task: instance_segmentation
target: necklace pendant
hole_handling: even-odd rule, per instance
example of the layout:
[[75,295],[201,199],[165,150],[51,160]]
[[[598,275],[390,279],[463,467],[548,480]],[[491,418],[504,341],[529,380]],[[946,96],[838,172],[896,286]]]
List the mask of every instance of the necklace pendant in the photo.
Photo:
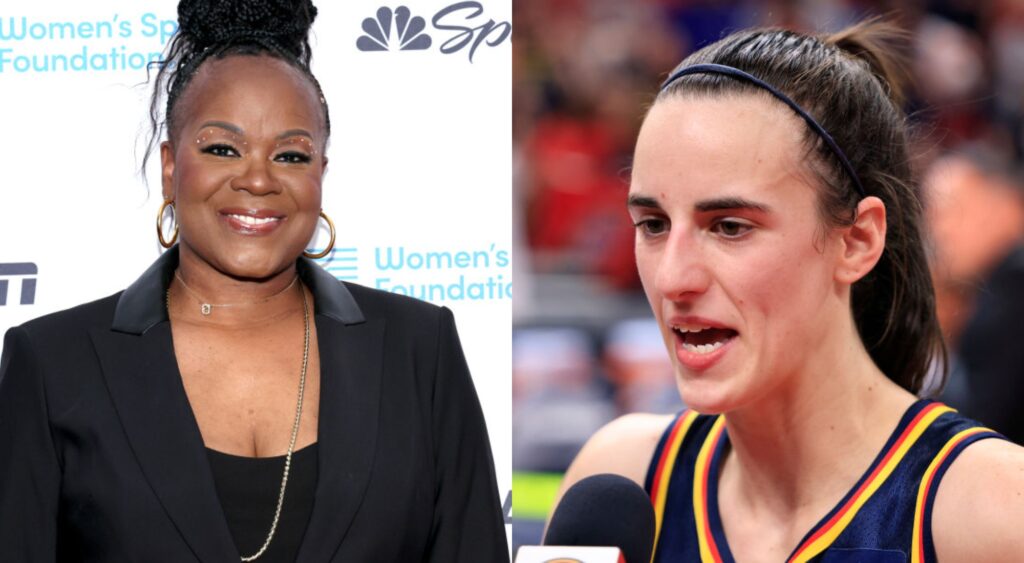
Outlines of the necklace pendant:
[[204,316],[208,316],[212,313],[212,308],[211,304],[205,303],[204,302],[201,306],[201,312]]

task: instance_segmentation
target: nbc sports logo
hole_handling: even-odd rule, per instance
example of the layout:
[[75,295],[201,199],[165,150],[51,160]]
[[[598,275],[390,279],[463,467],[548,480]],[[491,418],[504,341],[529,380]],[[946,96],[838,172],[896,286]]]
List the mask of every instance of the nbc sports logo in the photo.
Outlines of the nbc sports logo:
[[423,17],[412,16],[408,7],[400,6],[393,10],[385,6],[378,9],[375,17],[365,18],[362,22],[362,34],[356,39],[356,48],[365,52],[429,50],[435,41],[439,43],[438,50],[446,55],[464,52],[468,54],[468,60],[471,64],[479,47],[496,47],[510,38],[512,27],[509,21],[498,21],[485,15],[484,4],[475,0],[462,0],[440,9],[429,19],[432,26],[431,36],[424,32],[428,23]]
[[387,7],[382,7],[377,10],[375,18],[365,18],[362,23],[362,29],[366,33],[358,38],[356,44],[358,49],[362,51],[391,51],[392,23],[397,35],[397,46],[399,50],[424,50],[429,48],[432,43],[431,37],[423,32],[426,26],[424,18],[418,16],[410,17],[411,13],[408,7],[400,6],[393,11]]

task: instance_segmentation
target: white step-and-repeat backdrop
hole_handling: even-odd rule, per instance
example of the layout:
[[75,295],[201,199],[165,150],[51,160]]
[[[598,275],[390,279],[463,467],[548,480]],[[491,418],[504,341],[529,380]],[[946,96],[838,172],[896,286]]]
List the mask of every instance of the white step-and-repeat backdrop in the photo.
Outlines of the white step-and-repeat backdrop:
[[[418,0],[405,6],[375,0],[321,1],[313,33],[313,70],[321,82],[330,107],[333,131],[322,206],[339,228],[335,253],[321,262],[338,278],[443,304],[453,309],[486,416],[507,516],[511,483],[511,54],[511,0]],[[148,170],[149,188],[136,172],[147,130],[147,62],[157,58],[176,27],[175,0],[99,0],[92,2],[46,0],[7,4],[0,12],[0,332],[35,317],[112,294],[126,287],[160,254],[153,226],[162,197],[156,165]],[[402,8],[410,11],[404,37],[386,20]],[[312,246],[326,245],[326,231]]]

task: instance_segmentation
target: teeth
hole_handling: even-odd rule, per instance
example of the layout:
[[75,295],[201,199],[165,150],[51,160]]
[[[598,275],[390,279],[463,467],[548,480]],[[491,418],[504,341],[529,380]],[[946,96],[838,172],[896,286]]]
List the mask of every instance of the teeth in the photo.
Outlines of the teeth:
[[263,225],[280,219],[273,217],[263,218],[259,218],[246,215],[230,214],[229,216],[245,224],[254,226],[259,225]]
[[721,341],[709,344],[703,344],[693,345],[695,344],[682,343],[682,347],[686,350],[692,353],[703,354],[708,354],[720,348],[724,343]]
[[684,334],[687,333],[697,333],[712,327],[692,327],[688,328],[684,327],[673,327],[673,330]]

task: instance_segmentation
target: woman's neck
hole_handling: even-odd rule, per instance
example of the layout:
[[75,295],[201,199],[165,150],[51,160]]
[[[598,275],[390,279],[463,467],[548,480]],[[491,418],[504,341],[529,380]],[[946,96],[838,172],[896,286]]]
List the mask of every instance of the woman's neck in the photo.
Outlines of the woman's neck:
[[302,311],[302,284],[298,282],[295,265],[262,279],[245,279],[233,277],[194,257],[182,252],[179,264],[169,290],[171,312],[176,320],[221,326],[225,328],[244,328],[278,320]]
[[726,415],[731,451],[722,468],[722,487],[736,486],[737,497],[750,505],[745,508],[786,520],[805,510],[815,511],[821,503],[829,507],[843,496],[870,464],[915,397],[888,379],[875,365],[855,334],[852,322],[849,338],[833,339],[781,386],[754,403]]

